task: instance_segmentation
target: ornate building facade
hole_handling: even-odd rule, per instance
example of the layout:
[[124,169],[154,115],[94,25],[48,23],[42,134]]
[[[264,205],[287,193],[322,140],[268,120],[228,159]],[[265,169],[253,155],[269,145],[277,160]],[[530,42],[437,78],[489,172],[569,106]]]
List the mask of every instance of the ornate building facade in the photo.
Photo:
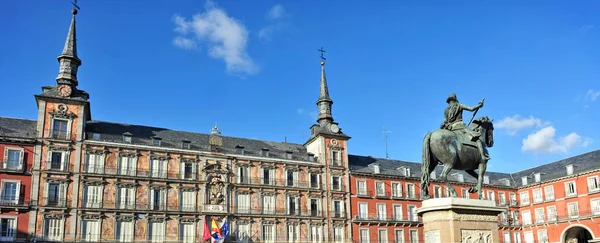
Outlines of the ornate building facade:
[[[223,136],[217,125],[207,134],[93,120],[89,93],[78,88],[77,72],[82,63],[77,54],[75,9],[63,51],[58,57],[59,73],[55,85],[43,87],[42,93],[35,96],[38,108],[36,121],[0,117],[0,209],[0,241],[73,242],[202,242],[207,221],[228,222],[230,233],[226,241],[245,242],[336,242],[385,243],[424,242],[422,222],[415,212],[420,205],[420,163],[375,158],[368,156],[350,155],[348,149],[349,136],[342,132],[332,113],[332,102],[322,60],[319,94],[316,104],[319,110],[318,122],[310,128],[310,137],[305,144],[275,142]],[[600,237],[600,190],[598,180],[600,173],[600,150],[514,173],[486,173],[483,190],[487,200],[492,200],[507,210],[497,218],[500,238],[503,242],[590,242]],[[469,175],[459,172],[449,176],[460,197],[475,198],[466,191],[475,183]],[[440,171],[434,171],[430,190],[435,198],[448,196],[445,185],[435,181]]]

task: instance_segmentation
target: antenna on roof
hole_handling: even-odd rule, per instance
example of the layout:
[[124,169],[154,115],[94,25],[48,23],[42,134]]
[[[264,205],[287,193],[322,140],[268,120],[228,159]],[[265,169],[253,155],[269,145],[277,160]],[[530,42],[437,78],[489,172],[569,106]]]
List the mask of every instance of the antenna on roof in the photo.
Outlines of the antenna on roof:
[[287,138],[288,137],[284,136],[284,143],[287,143]]
[[382,132],[383,134],[384,132],[385,148],[385,155],[386,159],[389,159],[388,148],[388,139],[387,134],[392,132],[393,131],[388,131],[386,128],[386,126],[384,126]]

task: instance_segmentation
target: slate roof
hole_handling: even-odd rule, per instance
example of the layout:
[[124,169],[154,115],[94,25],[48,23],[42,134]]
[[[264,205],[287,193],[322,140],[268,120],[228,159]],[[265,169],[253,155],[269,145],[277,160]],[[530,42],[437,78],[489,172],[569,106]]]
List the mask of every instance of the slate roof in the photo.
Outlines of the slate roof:
[[70,97],[64,97],[59,94],[58,90],[58,86],[43,86],[42,89],[43,93],[37,95],[37,96],[42,97],[57,98],[61,99],[76,100],[74,101],[88,102],[89,96],[89,94],[85,91],[74,88]]
[[[375,158],[370,156],[349,155],[350,171],[357,173],[365,173],[374,174],[373,167],[372,165],[376,163],[379,164],[380,170],[380,175],[398,176],[400,177],[404,176],[399,168],[403,167],[410,168],[411,177],[421,178],[421,163],[379,158]],[[501,179],[507,179],[511,186],[515,186],[511,179],[511,175],[507,173],[489,172],[487,170],[485,175],[489,176],[490,185],[507,186]],[[450,172],[448,177],[450,181],[458,182],[458,174],[463,174],[463,181],[469,183],[475,183],[477,180],[463,171],[454,170]],[[435,170],[438,179],[442,171],[443,166],[438,166]]]
[[0,137],[21,138],[27,138],[34,139],[36,136],[36,129],[37,121],[33,120],[24,119],[16,118],[0,117]]
[[[89,121],[86,126],[86,130],[88,133],[88,139],[92,139],[91,133],[100,133],[100,140],[112,142],[123,143],[123,134],[128,133],[132,134],[132,144],[137,144],[153,146],[153,137],[158,137],[161,141],[161,147],[174,148],[181,149],[183,140],[190,142],[190,148],[193,150],[210,151],[209,140],[211,134],[207,134],[172,130],[146,126],[114,123],[102,121]],[[263,149],[268,149],[269,158],[283,159],[288,151],[292,152],[292,159],[297,160],[308,161],[308,154],[306,148],[300,144],[281,142],[275,142],[233,137],[225,136],[220,136],[222,139],[222,146],[217,147],[221,153],[240,154],[236,152],[236,146],[244,146],[243,154],[246,155],[264,157],[261,153]]]

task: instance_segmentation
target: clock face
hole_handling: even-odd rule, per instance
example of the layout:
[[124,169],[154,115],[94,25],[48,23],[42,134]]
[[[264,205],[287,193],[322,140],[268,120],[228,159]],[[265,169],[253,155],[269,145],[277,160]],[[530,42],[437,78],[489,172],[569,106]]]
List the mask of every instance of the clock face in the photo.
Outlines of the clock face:
[[338,125],[334,124],[332,124],[330,125],[330,129],[333,133],[337,133],[339,132],[339,128]]
[[64,97],[70,96],[72,92],[72,88],[68,85],[61,85],[58,87],[58,91],[59,95],[63,96]]

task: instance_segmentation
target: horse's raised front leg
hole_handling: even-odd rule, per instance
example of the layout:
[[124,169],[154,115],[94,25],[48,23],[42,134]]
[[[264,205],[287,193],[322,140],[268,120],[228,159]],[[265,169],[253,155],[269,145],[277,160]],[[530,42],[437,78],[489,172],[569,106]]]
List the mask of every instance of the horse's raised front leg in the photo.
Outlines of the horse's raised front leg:
[[[478,180],[479,179],[479,175],[473,170],[465,170],[465,172],[473,177]],[[478,191],[476,186],[469,188],[468,192],[470,193],[474,193]]]
[[457,194],[455,190],[452,185],[451,185],[447,179],[447,176],[451,170],[453,166],[454,165],[448,164],[444,164],[444,168],[443,169],[440,177],[441,181],[446,183],[448,190],[451,195],[451,197],[457,197]]
[[483,179],[486,169],[486,165],[488,165],[484,162],[482,163],[480,163],[479,166],[478,173],[479,171],[477,186],[478,193],[478,197],[480,200],[484,200],[482,188]]

